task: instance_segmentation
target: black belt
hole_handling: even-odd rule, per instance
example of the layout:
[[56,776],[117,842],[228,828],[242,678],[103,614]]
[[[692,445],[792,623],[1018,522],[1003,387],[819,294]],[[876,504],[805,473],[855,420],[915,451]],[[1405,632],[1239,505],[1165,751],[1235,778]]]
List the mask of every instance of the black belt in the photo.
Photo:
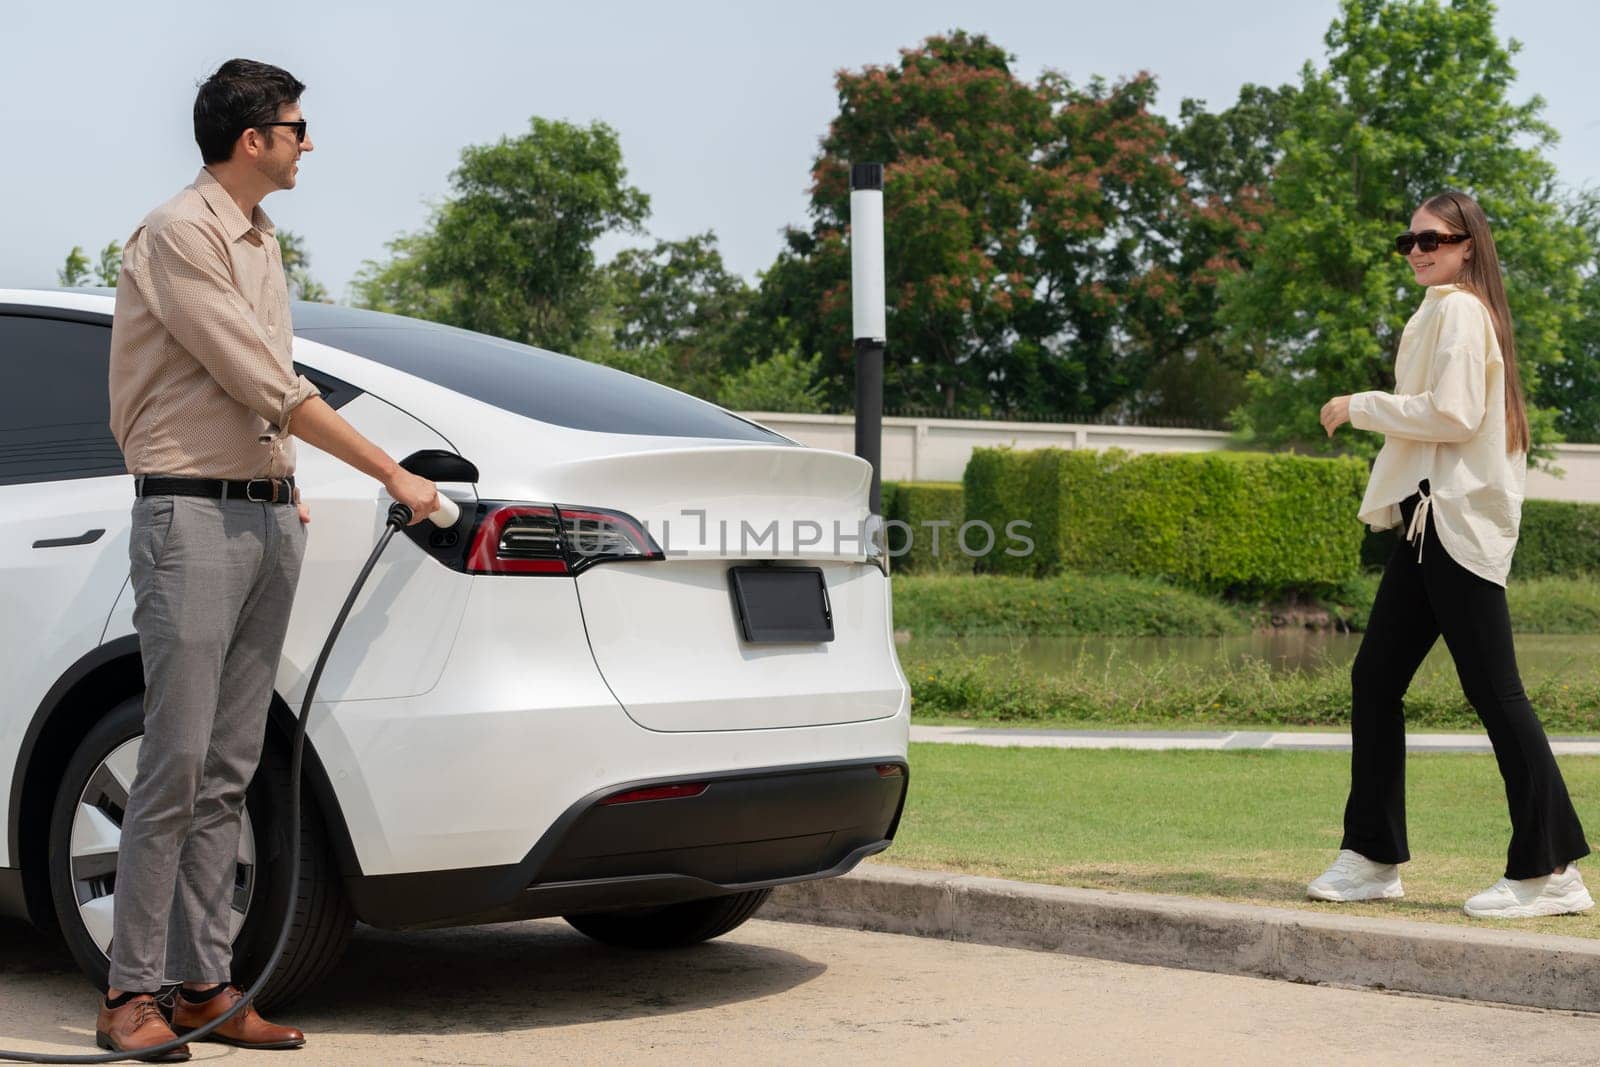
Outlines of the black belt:
[[150,475],[135,477],[136,496],[167,495],[181,495],[213,498],[220,500],[235,499],[253,502],[285,505],[293,502],[294,480],[292,476],[280,479],[227,480]]

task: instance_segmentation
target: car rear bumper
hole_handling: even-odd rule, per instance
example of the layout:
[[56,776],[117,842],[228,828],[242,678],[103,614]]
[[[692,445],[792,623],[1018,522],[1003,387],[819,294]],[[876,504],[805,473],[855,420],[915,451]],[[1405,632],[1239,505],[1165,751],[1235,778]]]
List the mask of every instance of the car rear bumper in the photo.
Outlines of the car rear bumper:
[[[358,917],[372,925],[394,929],[424,928],[659,905],[844,874],[866,857],[887,848],[896,833],[909,779],[903,756],[878,759],[621,783],[586,796],[558,819],[520,863],[506,866],[348,878],[345,885]],[[622,792],[686,782],[707,783],[698,796],[607,805],[601,802]]]

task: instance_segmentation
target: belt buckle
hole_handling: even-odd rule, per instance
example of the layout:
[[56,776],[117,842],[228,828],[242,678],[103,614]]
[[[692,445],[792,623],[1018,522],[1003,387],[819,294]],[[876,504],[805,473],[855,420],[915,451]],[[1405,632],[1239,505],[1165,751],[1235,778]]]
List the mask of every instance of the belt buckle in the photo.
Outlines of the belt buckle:
[[[245,496],[247,501],[251,502],[275,504],[277,495],[277,480],[267,478],[250,479],[245,485]],[[261,498],[254,495],[254,487],[261,483],[265,483],[269,486],[270,496]]]

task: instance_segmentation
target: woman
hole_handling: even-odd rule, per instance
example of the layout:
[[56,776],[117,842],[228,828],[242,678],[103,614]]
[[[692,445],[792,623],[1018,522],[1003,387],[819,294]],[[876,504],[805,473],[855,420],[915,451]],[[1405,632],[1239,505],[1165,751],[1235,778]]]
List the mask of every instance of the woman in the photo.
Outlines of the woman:
[[1375,530],[1401,526],[1405,535],[1388,562],[1352,673],[1352,779],[1339,858],[1307,888],[1312,899],[1335,901],[1397,898],[1404,895],[1396,865],[1409,859],[1404,815],[1404,695],[1415,671],[1442,634],[1467,697],[1487,729],[1505,785],[1513,829],[1503,879],[1465,903],[1469,916],[1511,918],[1584,911],[1594,906],[1574,862],[1590,851],[1553,754],[1518,676],[1504,588],[1518,534],[1529,437],[1510,317],[1491,229],[1478,203],[1460,192],[1446,192],[1423,203],[1396,242],[1427,294],[1401,335],[1393,394],[1376,391],[1332,398],[1321,410],[1321,422],[1330,437],[1343,423],[1386,435],[1362,503],[1359,517]]

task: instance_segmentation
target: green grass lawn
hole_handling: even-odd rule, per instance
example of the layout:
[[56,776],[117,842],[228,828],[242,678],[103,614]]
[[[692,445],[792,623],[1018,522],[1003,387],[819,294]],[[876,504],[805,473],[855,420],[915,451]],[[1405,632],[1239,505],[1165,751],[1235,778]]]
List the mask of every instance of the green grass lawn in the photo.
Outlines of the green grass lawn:
[[[1468,919],[1460,909],[1464,900],[1502,875],[1509,828],[1501,779],[1490,755],[1413,755],[1408,762],[1408,810],[1412,861],[1401,868],[1407,898],[1384,904],[1319,904],[1304,899],[1304,886],[1337,855],[1348,779],[1348,754],[1274,751],[1196,752],[995,749],[972,746],[913,744],[911,790],[895,846],[883,858],[886,863],[1072,886],[1186,895],[1327,911],[1600,937],[1600,908],[1583,915],[1500,923]],[[1580,815],[1600,826],[1600,757],[1562,758],[1561,767]],[[1583,865],[1592,891],[1600,891],[1599,861]]]

